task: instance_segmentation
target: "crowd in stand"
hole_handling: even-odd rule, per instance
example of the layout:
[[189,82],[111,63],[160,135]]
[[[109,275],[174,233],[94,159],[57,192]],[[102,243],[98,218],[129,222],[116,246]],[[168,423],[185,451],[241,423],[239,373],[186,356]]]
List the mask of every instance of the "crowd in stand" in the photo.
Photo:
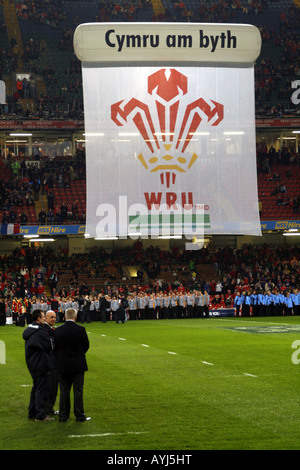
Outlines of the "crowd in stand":
[[276,150],[272,144],[269,149],[265,143],[257,144],[256,149],[257,165],[258,173],[263,173],[271,175],[273,166],[280,165],[287,167],[286,176],[287,178],[292,175],[289,175],[288,171],[292,171],[291,168],[295,165],[299,165],[299,155],[288,146],[284,146],[280,149]]
[[[297,214],[299,213],[300,201],[300,195],[299,188],[295,188],[290,194],[287,188],[290,179],[295,176],[295,166],[300,164],[299,154],[284,146],[276,152],[275,148],[271,145],[268,149],[265,144],[257,144],[257,173],[266,175],[266,181],[272,181],[276,183],[270,195],[276,197],[272,204],[279,206],[284,206],[292,210],[290,213]],[[261,220],[264,217],[262,211],[264,196],[269,192],[259,185],[260,195],[260,201],[261,205],[260,214]],[[284,171],[279,171],[280,169]]]
[[85,154],[81,151],[77,151],[73,159],[59,156],[53,158],[36,156],[29,159],[19,158],[15,158],[9,153],[6,160],[1,158],[0,165],[0,170],[6,168],[11,169],[11,177],[6,181],[0,180],[0,211],[2,211],[2,217],[0,222],[3,224],[12,223],[18,223],[24,225],[28,224],[28,210],[30,206],[34,207],[40,196],[45,194],[47,197],[47,207],[42,208],[38,215],[38,221],[40,224],[65,223],[69,221],[84,223],[84,213],[80,214],[76,199],[69,207],[65,203],[59,204],[55,200],[55,196],[53,192],[54,187],[68,190],[72,181],[79,179],[85,179]]
[[16,12],[19,19],[24,20],[32,20],[34,24],[44,24],[53,27],[58,27],[60,23],[66,19],[66,15],[62,8],[62,2],[58,0],[33,0],[23,0],[20,2],[16,2]]
[[[297,106],[291,102],[291,81],[296,80],[299,74],[299,31],[300,9],[295,5],[291,5],[287,11],[278,11],[279,29],[259,27],[264,45],[269,46],[278,52],[271,57],[263,53],[256,62],[255,71],[256,112],[259,115],[279,116],[297,112]],[[270,1],[264,0],[233,1],[223,0],[219,2],[209,2],[201,1],[196,8],[184,2],[173,2],[172,6],[166,7],[164,12],[154,15],[151,0],[135,1],[127,2],[98,2],[97,13],[90,21],[110,22],[117,21],[137,21],[140,12],[145,11],[149,16],[149,21],[218,22],[231,22],[236,20],[237,15],[245,16],[250,15],[259,17],[270,8]],[[23,109],[19,102],[17,89],[12,104],[8,98],[9,105],[13,112],[25,117],[55,118],[62,117],[70,119],[83,119],[83,101],[81,95],[75,96],[71,107],[66,101],[66,93],[80,91],[82,86],[81,79],[76,76],[80,74],[80,61],[71,57],[72,67],[67,67],[70,85],[65,84],[60,92],[51,92],[51,88],[56,79],[55,71],[50,74],[43,68],[42,72],[48,89],[44,96],[35,96],[36,104],[36,110]],[[75,28],[80,22],[80,17],[75,18],[74,24],[70,25],[62,8],[62,3],[58,1],[38,0],[32,1],[24,0],[16,5],[17,15],[20,21],[30,21],[34,24],[42,24],[57,30],[61,36],[58,47],[58,51],[73,51],[73,36]],[[46,42],[42,39],[38,40],[31,38],[25,42],[23,62],[28,66],[31,73],[37,72],[35,59],[39,58],[41,52],[47,49]],[[2,110],[4,116],[8,115],[5,106]],[[70,75],[71,70],[75,75],[74,80]],[[13,46],[8,54],[13,55]],[[74,68],[74,60],[78,63]]]
[[242,13],[243,15],[252,14],[259,15],[267,8],[267,0],[250,0],[247,2],[236,0],[233,1],[223,0],[216,2],[206,2],[202,0],[198,3],[196,8],[193,8],[193,4],[187,4],[183,1],[173,2],[173,8],[167,8],[165,14],[156,19],[170,18],[176,21],[211,22],[229,22],[235,19],[238,12]]
[[23,60],[25,64],[27,64],[39,58],[41,52],[45,51],[47,47],[44,39],[37,39],[29,38],[31,39],[27,40],[24,46]]
[[[180,252],[176,246],[170,251],[165,251],[152,247],[143,250],[141,242],[137,242],[134,246],[107,252],[102,248],[92,250],[89,254],[74,257],[72,261],[73,274],[65,286],[59,284],[60,273],[65,271],[70,261],[67,250],[62,248],[55,252],[50,249],[32,248],[17,250],[12,255],[0,258],[2,308],[7,316],[12,316],[14,324],[23,326],[30,321],[31,312],[36,308],[56,310],[59,323],[63,321],[65,308],[72,306],[79,310],[79,322],[106,321],[181,318],[207,318],[217,311],[229,309],[237,316],[299,315],[300,295],[299,291],[300,281],[300,247],[273,247],[266,245],[255,247],[247,244],[237,251],[229,248],[216,249],[211,245],[202,249],[197,253],[186,251]],[[86,279],[90,278],[91,273],[100,265],[95,275],[104,272],[107,266],[121,267],[129,262],[139,264],[141,273],[136,284],[109,279],[103,284],[90,287],[85,281],[78,283],[78,274],[86,273]],[[197,271],[198,263],[214,265],[219,280],[201,278]],[[164,272],[161,267],[166,265],[177,274],[172,282],[164,282]],[[51,295],[45,295],[45,285],[50,285]]]
[[[138,15],[140,11],[144,11],[153,12],[152,8],[152,4],[151,0],[143,0],[139,1],[135,0],[130,2],[109,2],[99,1],[99,14],[95,19],[96,21],[105,22],[109,22],[120,21],[124,22],[137,21]],[[150,14],[149,19],[150,21]]]

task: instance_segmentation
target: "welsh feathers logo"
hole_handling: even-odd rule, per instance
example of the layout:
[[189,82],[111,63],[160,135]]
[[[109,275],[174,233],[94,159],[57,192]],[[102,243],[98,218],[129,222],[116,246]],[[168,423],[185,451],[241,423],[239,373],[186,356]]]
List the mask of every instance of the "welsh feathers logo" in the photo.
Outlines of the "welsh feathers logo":
[[[187,105],[181,114],[184,118],[179,118],[180,101],[184,95],[188,95],[188,78],[175,69],[161,69],[148,77],[148,93],[154,101],[157,115],[155,122],[147,104],[133,98],[126,102],[122,100],[115,103],[111,106],[111,118],[117,126],[124,126],[131,120],[138,130],[145,142],[149,151],[147,155],[139,154],[138,158],[146,170],[153,172],[160,172],[161,183],[168,186],[175,183],[177,173],[184,173],[191,169],[198,157],[195,152],[191,153],[187,151],[190,142],[203,120],[213,126],[217,126],[224,118],[224,109],[223,105],[211,99],[209,103],[201,97]],[[159,129],[155,128],[154,123],[158,121]]]

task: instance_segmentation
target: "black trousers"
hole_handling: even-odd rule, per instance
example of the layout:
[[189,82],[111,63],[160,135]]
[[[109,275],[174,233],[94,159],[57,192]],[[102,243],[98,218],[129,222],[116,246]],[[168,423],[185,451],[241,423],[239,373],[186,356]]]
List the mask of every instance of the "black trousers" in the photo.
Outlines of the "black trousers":
[[188,304],[187,307],[187,317],[189,318],[193,318],[194,316],[194,309],[193,305]]
[[106,313],[105,309],[101,309],[103,310],[100,310],[100,318],[102,323],[106,323],[107,319],[106,321]]
[[156,312],[154,308],[148,308],[148,317],[149,319],[153,319],[155,318],[155,314]]
[[83,310],[81,314],[81,317],[80,322],[82,323],[87,322],[85,323],[89,323],[91,322],[90,311],[91,310]]
[[31,391],[30,400],[28,410],[28,415],[29,419],[35,418],[41,420],[45,419],[47,415],[47,403],[49,395],[49,377],[50,371],[39,375],[32,376],[33,380],[33,385]]
[[70,375],[59,375],[60,396],[59,405],[59,421],[65,421],[69,418],[70,414],[70,395],[72,386],[73,386],[74,402],[74,414],[77,420],[85,419],[83,400],[84,372],[80,374]]
[[56,400],[58,388],[58,378],[56,369],[52,369],[48,375],[48,385],[49,391],[47,403],[47,414],[53,414],[54,412],[54,407]]
[[197,308],[197,318],[203,318],[204,308],[204,306],[200,305],[198,305]]
[[248,304],[244,304],[242,310],[242,315],[246,317],[249,317],[250,315],[250,305]]
[[176,319],[178,314],[178,310],[177,306],[173,306],[175,307],[171,307],[170,310],[170,318],[172,319]]
[[137,317],[136,310],[129,310],[129,319],[132,320],[136,320]]

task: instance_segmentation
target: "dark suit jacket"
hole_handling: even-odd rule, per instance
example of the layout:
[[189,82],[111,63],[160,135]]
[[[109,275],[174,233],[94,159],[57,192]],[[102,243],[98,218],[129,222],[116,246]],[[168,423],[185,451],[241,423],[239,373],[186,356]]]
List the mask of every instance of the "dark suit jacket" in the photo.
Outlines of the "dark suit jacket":
[[79,325],[72,321],[66,321],[64,324],[56,328],[55,333],[57,364],[57,370],[59,374],[65,374],[72,375],[82,373],[88,370],[85,354],[89,348],[89,340],[85,329],[83,326]]

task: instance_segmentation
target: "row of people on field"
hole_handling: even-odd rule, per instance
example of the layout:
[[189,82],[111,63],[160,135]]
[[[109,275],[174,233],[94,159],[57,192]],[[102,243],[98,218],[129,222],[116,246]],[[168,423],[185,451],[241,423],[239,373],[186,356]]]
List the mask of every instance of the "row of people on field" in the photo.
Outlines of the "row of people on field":
[[236,291],[233,295],[229,292],[225,295],[211,295],[206,291],[195,290],[184,292],[176,291],[153,293],[139,292],[141,293],[131,292],[127,295],[121,294],[109,294],[86,295],[79,297],[55,297],[51,299],[34,297],[30,298],[14,298],[10,300],[0,299],[0,324],[5,324],[6,316],[12,316],[13,323],[20,326],[31,323],[32,312],[37,309],[45,312],[50,309],[55,311],[57,315],[57,322],[63,322],[66,308],[75,308],[78,312],[78,322],[87,323],[94,321],[100,321],[104,322],[117,319],[128,320],[194,318],[202,318],[209,317],[209,312],[220,309],[234,309],[236,316],[265,316],[300,315],[300,292],[298,288],[293,288],[282,292],[278,290],[268,291]]
[[210,296],[207,292],[193,291],[195,292],[179,293],[173,292],[168,294],[164,293],[159,294],[131,293],[127,296],[121,295],[106,295],[101,293],[97,295],[87,295],[80,297],[55,297],[52,299],[33,297],[32,299],[24,298],[14,298],[11,300],[0,299],[0,301],[5,308],[5,316],[12,316],[13,323],[20,326],[31,323],[31,315],[33,311],[37,309],[45,312],[51,309],[57,313],[57,322],[64,322],[64,314],[67,308],[75,308],[78,312],[78,318],[81,323],[101,320],[103,322],[116,319],[119,314],[120,307],[124,308],[126,319],[152,319],[175,318],[189,318],[200,317],[209,315]]
[[293,289],[286,289],[284,292],[277,289],[265,291],[260,290],[254,291],[248,290],[250,291],[237,292],[234,301],[234,307],[236,310],[236,316],[251,316],[270,316],[293,315],[300,315],[300,292],[298,288]]

